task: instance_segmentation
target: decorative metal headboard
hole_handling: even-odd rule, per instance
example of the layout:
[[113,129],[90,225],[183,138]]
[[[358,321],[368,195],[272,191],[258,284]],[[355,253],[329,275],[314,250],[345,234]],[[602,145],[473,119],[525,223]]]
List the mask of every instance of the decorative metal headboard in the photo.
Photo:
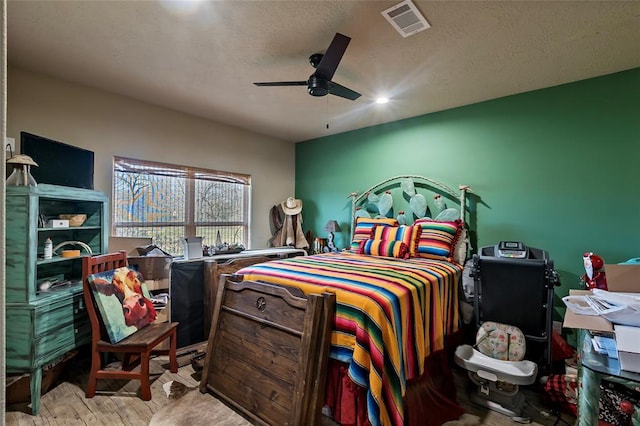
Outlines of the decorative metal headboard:
[[[444,184],[430,178],[418,175],[399,175],[381,181],[360,194],[354,192],[349,195],[352,199],[351,226],[351,239],[353,239],[354,225],[358,210],[366,209],[366,205],[371,205],[370,198],[377,198],[380,206],[384,204],[385,209],[388,203],[380,198],[385,194],[390,194],[385,198],[393,200],[392,209],[394,216],[407,209],[403,208],[401,203],[396,204],[392,194],[393,190],[401,190],[402,197],[405,201],[404,206],[411,210],[415,204],[424,204],[429,217],[436,218],[435,212],[445,210],[441,207],[437,207],[437,203],[446,207],[446,200],[454,202],[459,206],[459,216],[466,224],[468,208],[466,200],[467,192],[471,192],[470,185],[460,185],[457,192]],[[410,202],[420,197],[420,203]],[[415,212],[411,211],[413,217],[418,218]],[[418,193],[418,188],[424,190]],[[427,197],[421,192],[427,192]],[[445,200],[436,201],[442,198]],[[380,216],[385,216],[386,212]],[[413,190],[414,194],[409,193]]]

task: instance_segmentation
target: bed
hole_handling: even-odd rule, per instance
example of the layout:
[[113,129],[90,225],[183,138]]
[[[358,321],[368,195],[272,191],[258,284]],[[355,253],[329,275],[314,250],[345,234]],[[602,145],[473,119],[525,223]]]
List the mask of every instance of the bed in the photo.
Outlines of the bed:
[[341,425],[401,425],[405,424],[436,425],[458,418],[464,412],[455,401],[455,391],[445,349],[447,339],[459,330],[458,295],[464,260],[469,252],[467,192],[470,188],[462,185],[457,192],[429,178],[412,175],[404,175],[387,179],[360,193],[352,193],[352,245],[342,252],[317,254],[251,265],[237,272],[247,281],[257,281],[298,288],[307,294],[331,292],[336,295],[336,313],[333,325],[325,401],[327,412]]

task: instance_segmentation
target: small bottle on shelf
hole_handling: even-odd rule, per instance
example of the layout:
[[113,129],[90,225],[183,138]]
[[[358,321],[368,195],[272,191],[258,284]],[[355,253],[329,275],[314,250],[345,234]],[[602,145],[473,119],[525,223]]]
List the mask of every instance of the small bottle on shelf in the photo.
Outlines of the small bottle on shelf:
[[44,247],[44,259],[50,259],[52,258],[53,250],[53,246],[52,241],[49,237],[45,240]]

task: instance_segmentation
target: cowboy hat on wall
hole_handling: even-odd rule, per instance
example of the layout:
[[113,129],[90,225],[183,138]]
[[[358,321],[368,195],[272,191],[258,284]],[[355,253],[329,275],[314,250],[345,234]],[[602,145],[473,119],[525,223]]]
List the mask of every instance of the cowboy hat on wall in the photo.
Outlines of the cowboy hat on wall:
[[302,210],[302,201],[293,197],[288,197],[287,200],[282,202],[281,205],[283,212],[287,215],[295,215],[299,214]]

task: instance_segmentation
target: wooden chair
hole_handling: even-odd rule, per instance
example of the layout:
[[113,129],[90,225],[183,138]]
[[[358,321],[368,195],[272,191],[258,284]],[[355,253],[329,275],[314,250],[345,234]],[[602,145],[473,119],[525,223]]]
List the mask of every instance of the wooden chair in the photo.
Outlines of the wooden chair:
[[[149,372],[149,362],[151,354],[164,355],[169,355],[171,373],[177,373],[178,367],[176,356],[176,332],[178,322],[153,323],[139,330],[133,334],[115,344],[111,344],[94,299],[87,277],[92,274],[127,266],[127,258],[125,251],[82,258],[82,269],[84,298],[92,330],[92,341],[91,368],[86,393],[86,398],[91,398],[96,394],[97,379],[141,380],[141,399],[147,401],[151,399]],[[119,353],[123,355],[122,368],[113,370],[102,369],[102,357],[103,353]],[[169,338],[169,349],[154,349],[157,345]],[[133,371],[137,366],[141,366],[138,371]]]

